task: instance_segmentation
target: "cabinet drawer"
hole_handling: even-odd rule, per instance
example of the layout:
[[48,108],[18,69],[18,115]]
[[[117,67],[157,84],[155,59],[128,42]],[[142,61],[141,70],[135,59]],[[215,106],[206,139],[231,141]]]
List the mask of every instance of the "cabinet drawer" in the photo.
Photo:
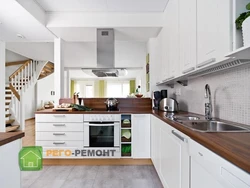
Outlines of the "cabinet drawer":
[[61,148],[66,147],[70,147],[79,148],[79,149],[83,148],[83,141],[72,141],[62,140],[58,140],[56,141],[36,141],[36,146],[48,147]]
[[36,123],[36,131],[44,131],[48,132],[59,131],[69,131],[76,132],[81,131],[81,133],[84,129],[84,127],[83,123]]
[[81,114],[36,114],[35,120],[37,121],[35,122],[83,122],[83,115]]
[[84,136],[83,132],[36,132],[36,140],[40,141],[44,141],[53,140],[51,141],[57,140],[61,140],[59,141],[65,140],[78,141],[82,141]]
[[212,175],[223,185],[226,187],[230,187],[239,188],[237,187],[246,188],[250,188],[250,174],[248,174],[233,164],[201,145],[192,140],[191,139],[190,146],[190,154],[192,158],[202,166]]

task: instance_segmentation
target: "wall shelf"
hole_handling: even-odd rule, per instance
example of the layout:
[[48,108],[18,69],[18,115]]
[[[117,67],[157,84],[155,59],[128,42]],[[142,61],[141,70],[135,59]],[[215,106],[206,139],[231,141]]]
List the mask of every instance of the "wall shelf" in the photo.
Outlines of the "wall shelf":
[[249,60],[250,62],[250,46],[244,46],[246,47],[242,47],[226,55],[226,57],[231,57],[237,59],[242,59]]

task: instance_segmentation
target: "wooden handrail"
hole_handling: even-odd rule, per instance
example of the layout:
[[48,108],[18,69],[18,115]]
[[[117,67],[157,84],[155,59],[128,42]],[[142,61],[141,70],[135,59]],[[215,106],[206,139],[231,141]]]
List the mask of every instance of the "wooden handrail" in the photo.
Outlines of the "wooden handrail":
[[[20,96],[17,91],[11,83],[10,84],[9,83],[10,89],[12,92],[20,102]],[[18,87],[20,87],[19,85]]]
[[31,63],[31,60],[28,60],[20,67],[11,75],[10,74],[9,80],[10,82],[12,78],[14,78],[17,74],[18,76],[19,71],[20,72],[24,69],[25,69],[26,66],[29,66],[27,65]]
[[25,61],[18,61],[10,62],[6,62],[5,65],[6,67],[10,66],[23,65],[25,63],[26,63],[27,60],[23,60]]

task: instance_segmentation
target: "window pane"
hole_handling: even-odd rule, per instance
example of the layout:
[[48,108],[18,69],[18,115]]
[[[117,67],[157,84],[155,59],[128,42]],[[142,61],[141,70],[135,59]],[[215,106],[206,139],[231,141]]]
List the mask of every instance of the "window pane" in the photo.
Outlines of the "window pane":
[[122,85],[119,83],[112,83],[108,82],[107,85],[107,97],[121,97],[122,95]]
[[129,96],[130,91],[130,87],[129,83],[123,83],[123,90],[122,97],[127,97],[128,94]]
[[91,85],[86,85],[85,89],[86,87],[85,93],[85,97],[88,98],[93,98],[94,96],[93,86]]

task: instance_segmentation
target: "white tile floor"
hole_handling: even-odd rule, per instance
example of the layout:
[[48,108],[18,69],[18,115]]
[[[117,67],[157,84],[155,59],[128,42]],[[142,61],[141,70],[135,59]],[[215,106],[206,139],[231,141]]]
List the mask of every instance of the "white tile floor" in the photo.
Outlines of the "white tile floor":
[[31,172],[22,172],[22,188],[161,188],[163,187],[155,170],[153,166],[44,166],[43,171]]

